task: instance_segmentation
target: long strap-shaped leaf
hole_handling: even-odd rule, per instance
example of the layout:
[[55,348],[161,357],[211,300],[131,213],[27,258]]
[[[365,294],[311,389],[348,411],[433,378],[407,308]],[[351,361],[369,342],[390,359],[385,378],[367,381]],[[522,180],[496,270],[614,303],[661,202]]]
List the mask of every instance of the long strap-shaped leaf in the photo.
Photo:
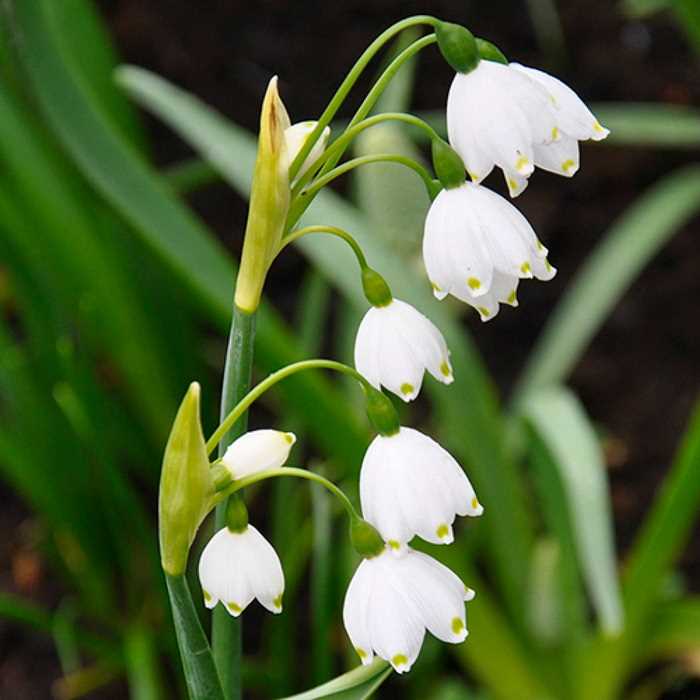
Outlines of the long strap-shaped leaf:
[[646,264],[690,218],[700,212],[700,166],[688,166],[664,178],[638,199],[613,226],[589,258],[554,310],[529,359],[514,396],[514,404],[520,403],[528,393],[540,387],[563,382],[611,311]]
[[593,428],[577,398],[568,390],[562,387],[553,387],[530,395],[523,408],[525,415],[552,455],[552,463],[557,472],[547,477],[560,480],[563,487],[581,568],[603,628],[608,633],[618,633],[622,626],[622,607],[616,568],[611,507],[602,452]]
[[384,661],[378,658],[374,662],[366,666],[360,666],[317,687],[296,695],[288,697],[282,700],[318,700],[324,698],[331,700],[364,700],[370,697],[391,673],[391,667]]
[[214,662],[209,643],[198,617],[185,576],[172,576],[165,574],[179,648],[190,700],[225,700]]

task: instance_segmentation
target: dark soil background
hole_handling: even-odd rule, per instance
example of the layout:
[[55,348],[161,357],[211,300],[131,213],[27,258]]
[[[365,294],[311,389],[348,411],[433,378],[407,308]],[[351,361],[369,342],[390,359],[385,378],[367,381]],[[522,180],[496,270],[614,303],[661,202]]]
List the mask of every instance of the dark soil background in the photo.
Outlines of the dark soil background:
[[[193,92],[237,122],[255,131],[263,91],[271,74],[279,73],[283,98],[294,121],[317,116],[357,55],[381,30],[400,17],[426,12],[461,23],[501,46],[510,59],[556,72],[588,101],[650,101],[699,105],[700,101],[699,62],[672,16],[662,14],[642,23],[623,18],[617,3],[606,0],[559,0],[566,51],[547,49],[548,37],[538,39],[526,0],[416,2],[343,0],[336,3],[265,0],[249,3],[222,0],[194,3],[188,0],[102,0],[98,2],[123,60],[149,68]],[[606,438],[619,550],[623,556],[670,464],[700,385],[700,240],[700,221],[695,220],[675,237],[621,301],[570,380]],[[467,322],[502,390],[506,395],[556,300],[606,229],[644,189],[677,167],[697,159],[698,153],[585,145],[582,150],[582,170],[572,181],[538,172],[517,204],[549,247],[559,274],[551,284],[525,284],[517,313],[506,309],[493,323],[481,324],[471,315]],[[3,626],[3,648],[16,648],[10,656],[0,656],[0,698],[48,698],[47,679],[60,676],[50,645],[18,632],[11,641]],[[243,225],[246,207],[225,188],[214,186],[192,199],[199,213],[227,242]],[[421,53],[414,109],[442,109],[452,75],[435,49]],[[155,162],[166,166],[191,155],[186,146],[159,124],[147,118]],[[304,260],[290,255],[270,294],[282,307],[302,275]],[[689,589],[700,591],[700,540],[695,536],[682,562]],[[14,554],[12,577],[17,584],[39,564]],[[15,522],[29,518],[22,506],[9,504]],[[33,678],[25,660],[32,654],[42,672]],[[687,687],[667,698],[700,697]],[[87,697],[121,697],[112,690]],[[492,177],[488,184],[500,189],[500,182]]]

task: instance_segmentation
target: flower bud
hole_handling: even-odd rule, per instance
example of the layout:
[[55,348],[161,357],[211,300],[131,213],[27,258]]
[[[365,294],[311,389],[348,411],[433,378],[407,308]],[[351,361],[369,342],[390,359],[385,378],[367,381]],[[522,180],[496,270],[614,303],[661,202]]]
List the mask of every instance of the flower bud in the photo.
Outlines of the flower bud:
[[378,532],[371,524],[364,520],[359,518],[354,518],[351,523],[350,530],[350,536],[353,547],[358,554],[365,558],[371,558],[383,552],[385,548],[385,544]]
[[[308,137],[318,125],[316,121],[297,122],[285,130],[285,137],[287,150],[288,168],[293,163],[296,157],[304,145]],[[302,176],[308,169],[324,151],[330,135],[330,127],[326,126],[313,146],[307,157],[301,166],[296,176],[295,180]]]
[[399,432],[400,425],[397,413],[390,399],[377,389],[369,387],[365,387],[366,399],[366,408],[367,414],[373,426],[378,433],[383,436],[390,436]]
[[190,385],[175,418],[165,450],[159,489],[159,536],[162,569],[172,576],[181,575],[185,571],[189,550],[200,525],[210,508],[212,491],[209,462],[200,420],[200,385],[195,382]]
[[296,441],[296,436],[292,433],[266,429],[261,429],[248,432],[236,439],[227,449],[220,463],[227,469],[234,480],[265,470],[279,468],[286,462],[292,447]]
[[381,275],[371,268],[366,267],[362,271],[362,285],[365,296],[371,305],[377,307],[384,307],[391,303],[392,299],[392,295],[389,286]]
[[279,96],[277,88],[277,76],[270,81],[262,106],[257,155],[252,184],[249,209],[240,268],[236,284],[235,303],[238,308],[250,314],[257,309],[268,269],[278,251],[285,225],[290,201],[289,165],[285,133],[290,126],[289,116]]
[[476,42],[471,32],[461,25],[441,21],[435,28],[439,48],[443,56],[453,69],[459,73],[469,73],[477,66],[480,60]]
[[445,189],[452,189],[461,186],[465,181],[465,167],[463,161],[453,148],[446,142],[441,139],[434,138],[432,142],[431,147],[433,166],[436,173],[441,183]]

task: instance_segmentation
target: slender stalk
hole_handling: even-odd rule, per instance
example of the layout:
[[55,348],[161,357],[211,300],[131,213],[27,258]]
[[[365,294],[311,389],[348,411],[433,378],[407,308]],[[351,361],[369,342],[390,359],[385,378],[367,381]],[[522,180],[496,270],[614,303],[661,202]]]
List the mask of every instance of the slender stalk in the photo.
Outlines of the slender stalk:
[[[422,49],[435,43],[437,39],[435,34],[430,34],[416,41],[399,53],[386,68],[370,90],[348,125],[348,130],[352,129],[364,120],[397,72],[406,62]],[[344,150],[335,155],[333,160],[329,160],[324,167],[324,171],[333,167],[343,155]],[[434,131],[432,137],[438,136]]]
[[408,167],[419,175],[423,181],[430,199],[435,198],[437,186],[430,172],[422,165],[412,158],[397,154],[380,153],[363,156],[345,162],[319,177],[305,190],[298,195],[291,206],[287,222],[287,228],[291,227],[298,221],[300,217],[320,190],[338,177],[358,167],[368,164],[379,162],[393,162]]
[[184,670],[190,700],[225,700],[220,681],[208,641],[200,622],[184,575],[172,576],[166,573],[165,577],[170,601],[181,660]]
[[[364,386],[370,386],[366,379],[352,367],[336,361],[320,359],[310,359],[291,364],[273,373],[257,385],[241,399],[237,405],[223,418],[220,425],[208,440],[206,446],[209,455],[226,435],[245,413],[251,404],[278,382],[298,372],[313,369],[329,369],[349,375],[356,379]],[[239,485],[247,481],[243,479],[235,483]],[[237,433],[242,432],[239,426]]]
[[345,241],[352,249],[357,259],[361,269],[367,268],[367,261],[361,248],[353,236],[342,229],[334,226],[320,225],[313,225],[299,229],[288,234],[283,239],[280,248],[280,252],[288,245],[306,235],[311,234],[321,233],[335,236]]
[[343,491],[335,484],[321,475],[302,468],[292,467],[282,467],[261,471],[233,482],[223,491],[221,497],[224,498],[258,482],[275,477],[294,477],[308,480],[320,484],[339,499],[351,520],[361,519],[353,504]]
[[430,140],[440,138],[435,129],[422,119],[414,115],[400,112],[388,112],[375,115],[348,127],[344,133],[339,137],[313,162],[302,176],[298,178],[292,191],[292,199],[299,194],[305,185],[313,176],[320,166],[334,158],[333,165],[337,162],[353,139],[365,130],[379,124],[391,121],[396,121],[405,123],[419,128],[425,132]]
[[410,27],[422,24],[436,27],[438,21],[435,17],[424,15],[418,15],[401,20],[390,27],[377,37],[367,48],[356,62],[341,84],[319,119],[317,125],[307,139],[303,147],[297,155],[290,167],[290,181],[294,178],[316,142],[325,128],[330,123],[352,88],[368,64],[375,55],[389,40],[402,31]]
[[[220,415],[224,418],[249,390],[251,378],[255,329],[255,314],[246,313],[234,305],[233,313],[225,364],[220,409]],[[212,615],[212,637],[213,657],[221,679],[225,700],[241,700],[241,675],[242,623],[240,618],[233,619],[222,606],[217,606]],[[219,448],[219,456],[223,456],[226,449],[246,429],[247,421],[244,409],[237,424],[232,423],[222,432],[217,441]],[[222,502],[216,509],[215,526],[217,531],[225,525],[226,502]]]

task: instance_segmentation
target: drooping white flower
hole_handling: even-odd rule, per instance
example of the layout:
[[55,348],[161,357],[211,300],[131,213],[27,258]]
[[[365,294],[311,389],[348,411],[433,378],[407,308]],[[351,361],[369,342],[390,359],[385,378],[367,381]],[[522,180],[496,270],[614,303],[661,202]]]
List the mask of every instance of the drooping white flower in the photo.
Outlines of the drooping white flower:
[[378,435],[369,446],[363,460],[360,475],[360,494],[362,509],[365,519],[374,526],[393,551],[400,553],[415,534],[435,544],[450,544],[454,539],[452,527],[456,515],[480,516],[483,510],[465,473],[453,457],[434,440],[414,429],[401,427],[396,434],[389,436]]
[[296,436],[290,432],[283,432],[270,429],[261,429],[247,432],[235,440],[227,449],[220,462],[227,468],[233,479],[239,479],[264,470],[278,468],[285,463],[296,440]]
[[527,184],[527,179],[537,166],[561,175],[573,176],[579,165],[578,141],[588,139],[601,140],[610,133],[600,124],[574,92],[559,80],[541,71],[515,64],[505,64],[482,59],[476,68],[467,74],[459,73],[454,78],[447,99],[447,124],[450,143],[460,155],[472,180],[480,183],[496,165],[502,169],[512,198],[521,193]]
[[466,182],[461,186],[441,191],[431,205],[425,223],[423,246],[424,263],[436,298],[441,299],[450,294],[476,308],[483,322],[492,318],[498,313],[500,303],[517,306],[517,287],[520,279],[535,277],[540,280],[550,280],[557,272],[547,260],[547,249],[540,243],[528,221],[510,202],[485,187],[472,183]]
[[431,557],[409,548],[402,557],[388,556],[386,549],[377,556],[361,562],[351,581],[346,594],[343,611],[344,624],[349,637],[363,664],[371,663],[374,653],[386,660],[400,673],[410,670],[421,649],[426,629],[440,640],[451,643],[461,643],[468,635],[464,602],[472,599],[474,595],[452,571]]
[[273,547],[253,525],[247,525],[243,532],[233,532],[227,526],[216,533],[203,550],[199,564],[198,572],[206,607],[212,609],[220,600],[231,615],[237,618],[255,597],[269,612],[278,613],[282,611],[282,597],[284,590],[284,576],[279,558]]
[[407,402],[417,397],[421,387],[425,370],[438,380],[448,385],[454,380],[449,359],[449,351],[441,333],[430,320],[410,305],[397,299],[384,306],[374,306],[369,309],[361,321],[356,337],[354,354],[356,369],[378,390],[382,385]]
[[[308,137],[317,125],[317,121],[306,121],[293,124],[286,129],[284,133],[286,142],[287,151],[289,166],[293,162]],[[304,174],[325,149],[328,140],[330,135],[330,127],[326,126],[324,129],[305,160],[296,175],[295,180]]]

